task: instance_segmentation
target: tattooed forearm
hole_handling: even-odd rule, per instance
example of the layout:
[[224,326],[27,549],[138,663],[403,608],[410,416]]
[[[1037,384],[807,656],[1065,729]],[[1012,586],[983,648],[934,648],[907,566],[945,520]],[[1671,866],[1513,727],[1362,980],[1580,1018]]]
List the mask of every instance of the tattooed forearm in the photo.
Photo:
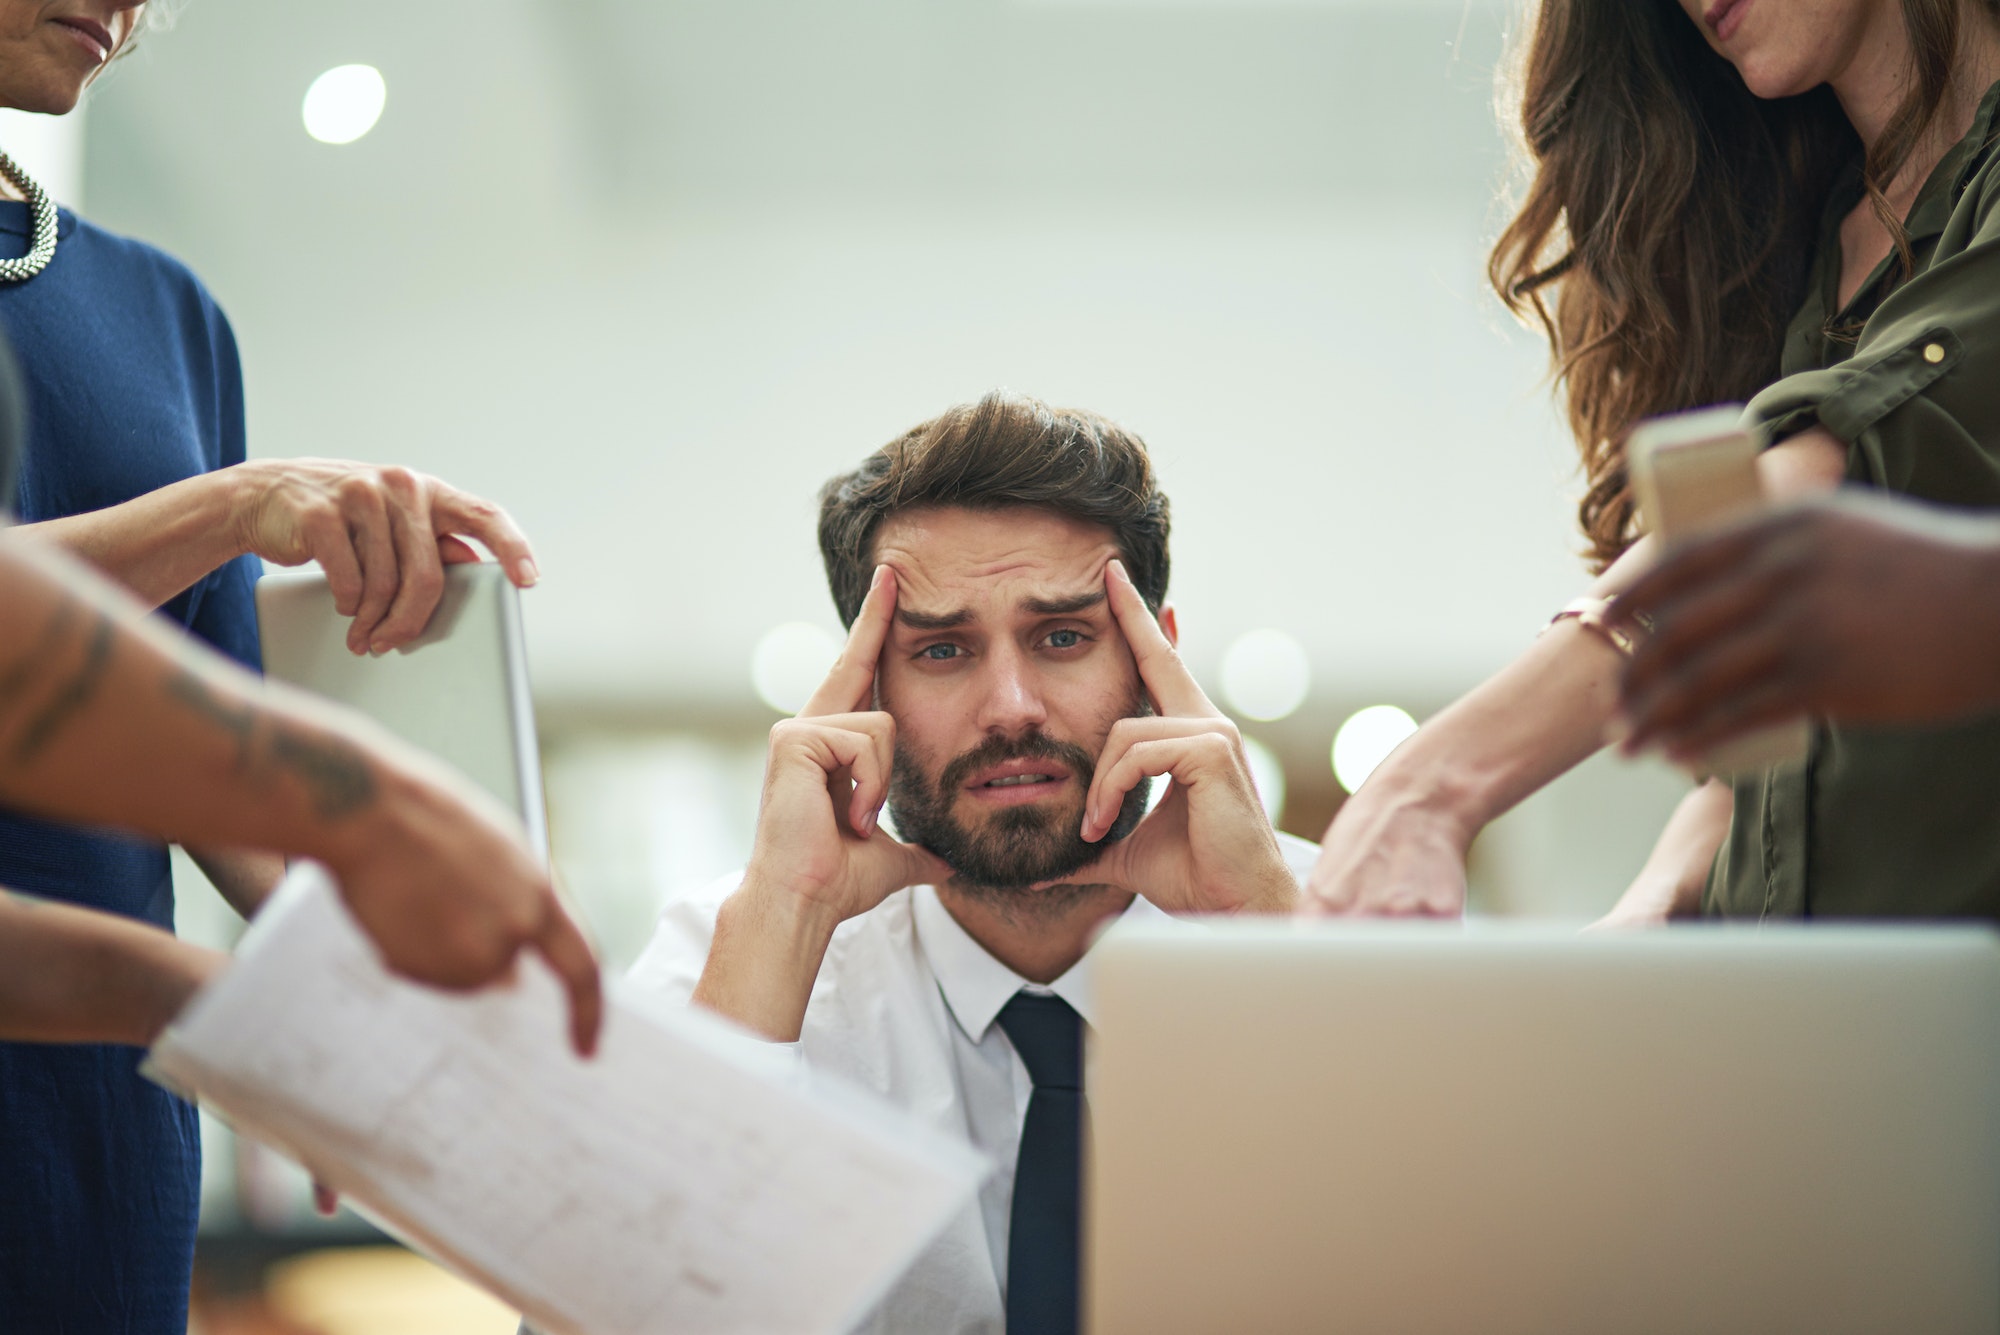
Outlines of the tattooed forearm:
[[34,646],[0,671],[0,706],[23,696],[47,670],[47,664],[60,654],[63,640],[67,637],[80,609],[78,604],[73,598],[66,598],[57,608]]
[[280,727],[271,736],[269,749],[272,760],[302,780],[313,791],[315,810],[323,819],[338,819],[365,807],[376,795],[377,783],[366,755],[347,743],[333,736],[314,736]]
[[256,711],[249,703],[232,704],[218,696],[192,671],[183,668],[169,680],[166,687],[169,696],[225,730],[235,739],[237,747],[237,768],[239,772],[248,768],[250,757],[250,748],[257,722]]
[[95,696],[110,663],[117,630],[115,623],[103,612],[94,613],[92,628],[83,663],[57,689],[53,695],[29,720],[13,750],[15,764],[25,764],[34,759],[63,726]]
[[237,747],[238,772],[280,770],[301,782],[310,791],[314,810],[323,819],[334,820],[362,809],[376,796],[378,784],[366,754],[335,736],[315,735],[269,719],[252,701],[233,702],[220,696],[192,671],[183,670],[167,683],[168,695],[233,736]]

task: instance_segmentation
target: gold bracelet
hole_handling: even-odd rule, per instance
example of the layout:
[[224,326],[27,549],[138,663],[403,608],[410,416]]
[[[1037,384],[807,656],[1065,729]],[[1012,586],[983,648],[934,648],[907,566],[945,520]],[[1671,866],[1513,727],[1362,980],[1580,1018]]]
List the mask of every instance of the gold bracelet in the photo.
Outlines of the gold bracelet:
[[1543,629],[1543,634],[1563,620],[1574,618],[1583,627],[1597,634],[1623,656],[1631,657],[1637,645],[1637,639],[1632,633],[1606,622],[1605,615],[1611,605],[1611,600],[1584,596],[1571,601],[1556,613]]

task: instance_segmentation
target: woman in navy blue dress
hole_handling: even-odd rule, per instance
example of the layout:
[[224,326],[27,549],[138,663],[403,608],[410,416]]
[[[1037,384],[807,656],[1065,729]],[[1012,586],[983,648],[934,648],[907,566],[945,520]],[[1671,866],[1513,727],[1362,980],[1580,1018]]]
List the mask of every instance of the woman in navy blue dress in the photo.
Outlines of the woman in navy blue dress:
[[[259,557],[280,564],[321,563],[351,624],[349,648],[379,654],[422,629],[442,589],[442,564],[477,557],[455,534],[484,542],[523,586],[537,577],[528,545],[499,508],[408,470],[320,460],[246,462],[242,383],[230,324],[193,274],[168,256],[55,209],[25,173],[0,156],[0,325],[17,349],[31,414],[13,503],[23,526],[87,559],[197,637],[253,668],[259,661],[252,592]],[[135,1075],[139,1050],[113,1046],[0,1044],[0,1331],[56,1335],[183,1335],[200,1179],[195,1110]],[[0,885],[172,927],[173,895],[166,848],[159,843],[0,814]],[[145,5],[123,0],[0,0],[0,106],[64,115],[142,21]],[[275,883],[283,863],[271,855],[189,849],[233,903],[248,914]]]

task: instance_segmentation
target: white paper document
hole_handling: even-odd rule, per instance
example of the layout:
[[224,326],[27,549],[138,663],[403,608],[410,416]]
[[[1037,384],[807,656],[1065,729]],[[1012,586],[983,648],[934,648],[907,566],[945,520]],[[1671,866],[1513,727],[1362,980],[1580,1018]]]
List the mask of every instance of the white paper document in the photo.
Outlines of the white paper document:
[[156,1043],[145,1072],[292,1156],[399,1237],[502,1297],[552,1335],[651,1335],[656,1332],[834,1333],[856,1324],[975,1189],[987,1166],[977,1155],[857,1092],[811,1087],[758,1064],[771,1051],[706,1016],[648,1007],[613,983],[599,1055],[585,1062],[568,1046],[566,998],[540,961],[525,958],[514,985],[460,997],[389,976],[320,868],[298,867],[251,928],[231,967],[199,994]]

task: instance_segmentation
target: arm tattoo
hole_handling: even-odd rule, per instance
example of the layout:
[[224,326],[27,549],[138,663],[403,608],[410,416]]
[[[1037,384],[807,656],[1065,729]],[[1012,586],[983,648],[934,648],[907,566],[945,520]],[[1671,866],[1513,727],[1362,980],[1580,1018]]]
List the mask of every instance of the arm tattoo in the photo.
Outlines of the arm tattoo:
[[76,600],[66,597],[53,614],[35,646],[0,672],[0,702],[10,701],[22,695],[33,686],[48,660],[60,653],[62,643],[78,611]]
[[238,772],[272,767],[301,781],[312,795],[314,811],[323,819],[335,820],[364,808],[377,794],[377,782],[367,757],[361,750],[334,736],[316,736],[266,718],[253,702],[233,703],[220,697],[192,671],[184,668],[167,683],[168,694],[231,735],[236,740]]
[[[24,765],[33,760],[57,734],[96,695],[111,659],[116,633],[115,623],[102,612],[95,613],[82,663],[58,685],[51,696],[27,719],[10,757],[15,765]],[[76,604],[66,601],[51,620],[38,651],[59,651],[76,612]],[[19,693],[34,676],[32,658],[23,658],[0,679],[0,695]]]
[[275,728],[268,748],[273,762],[293,772],[313,791],[316,811],[325,820],[339,819],[364,807],[376,796],[376,780],[366,757],[358,748],[331,736],[316,737],[280,726]]
[[193,671],[183,667],[167,683],[166,690],[171,697],[220,727],[235,739],[237,747],[236,769],[241,772],[249,767],[250,747],[256,727],[256,711],[247,703],[233,705],[219,698]]

